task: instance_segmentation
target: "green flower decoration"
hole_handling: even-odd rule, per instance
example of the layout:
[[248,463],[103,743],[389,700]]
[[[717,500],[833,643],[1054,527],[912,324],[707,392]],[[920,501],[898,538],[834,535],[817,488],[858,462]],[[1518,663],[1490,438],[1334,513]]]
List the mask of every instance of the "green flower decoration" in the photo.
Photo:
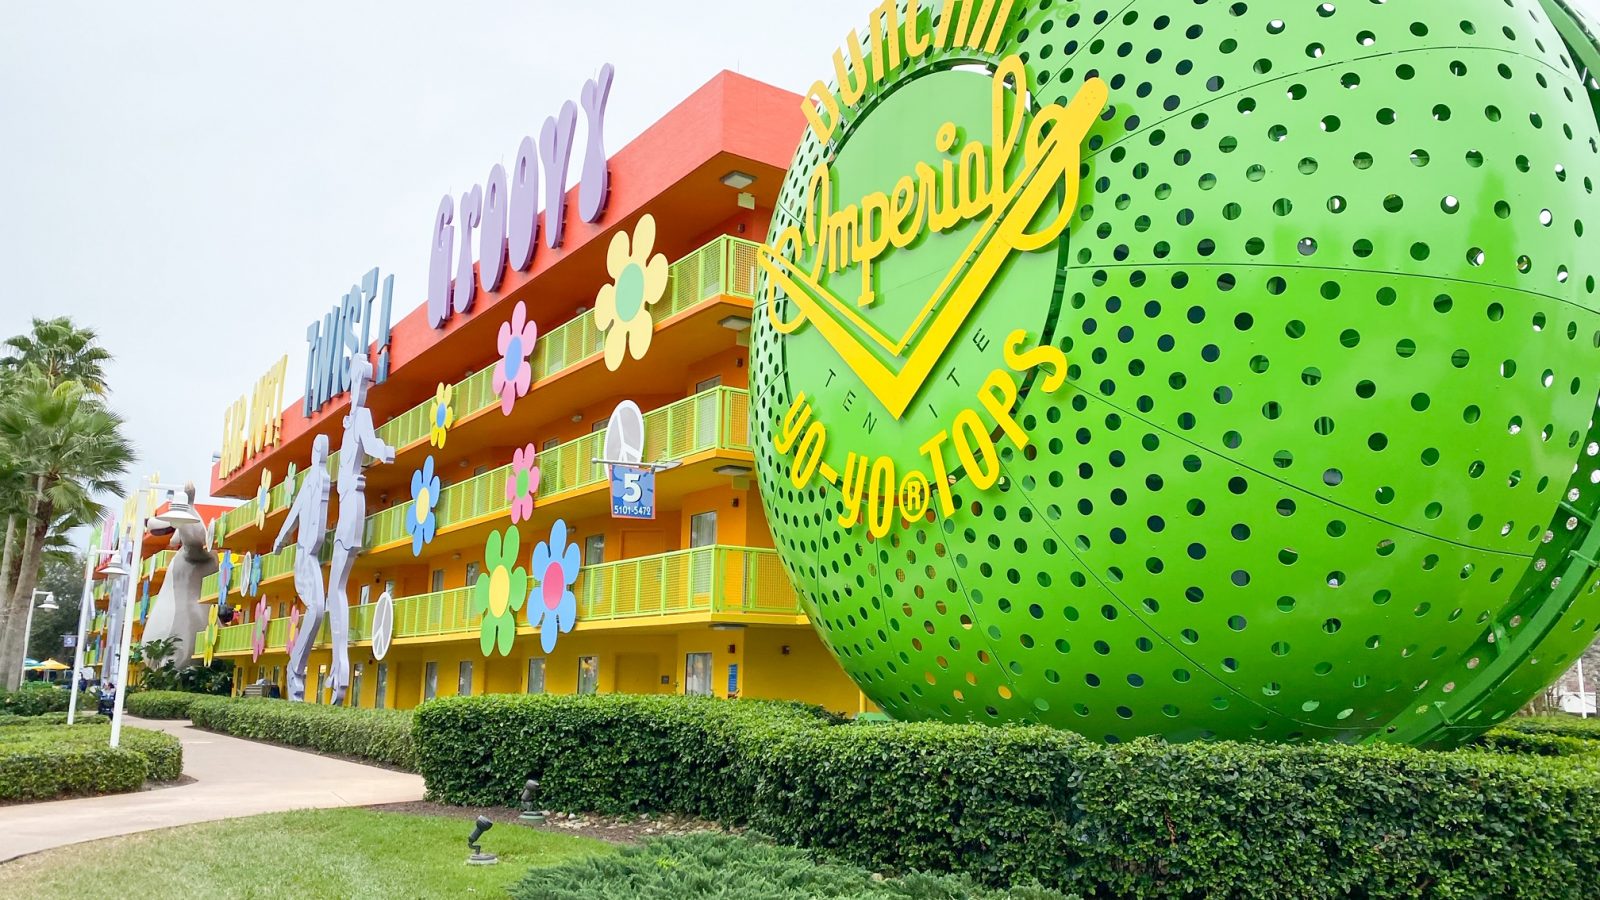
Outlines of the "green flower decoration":
[[484,548],[485,570],[478,576],[473,596],[473,612],[482,615],[480,646],[483,656],[490,656],[497,649],[501,656],[509,655],[515,638],[517,614],[525,603],[529,594],[527,570],[517,564],[520,548],[519,531],[513,527],[490,533]]

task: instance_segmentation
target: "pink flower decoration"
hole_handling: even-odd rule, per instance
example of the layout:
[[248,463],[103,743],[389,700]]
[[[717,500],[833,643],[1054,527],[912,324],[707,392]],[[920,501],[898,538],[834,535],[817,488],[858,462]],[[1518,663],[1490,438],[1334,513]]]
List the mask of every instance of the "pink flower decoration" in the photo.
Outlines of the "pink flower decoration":
[[266,597],[262,596],[255,608],[255,623],[252,636],[252,661],[258,661],[261,655],[265,652],[267,632],[271,617]]
[[524,448],[514,451],[511,469],[506,482],[507,499],[510,503],[510,517],[513,524],[528,519],[531,515],[541,478],[541,471],[536,465],[536,446],[531,443]]
[[511,320],[502,324],[498,333],[497,348],[502,357],[496,364],[492,379],[493,390],[500,396],[503,415],[510,415],[516,399],[526,395],[531,383],[531,368],[527,360],[533,349],[538,332],[536,323],[528,321],[525,303],[520,300],[514,307]]

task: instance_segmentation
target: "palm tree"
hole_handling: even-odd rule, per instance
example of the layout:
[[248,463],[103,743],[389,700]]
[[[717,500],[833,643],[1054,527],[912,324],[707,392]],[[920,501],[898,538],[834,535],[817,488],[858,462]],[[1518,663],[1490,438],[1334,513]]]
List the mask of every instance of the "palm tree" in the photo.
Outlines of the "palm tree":
[[[33,318],[31,333],[12,337],[3,342],[4,355],[0,355],[0,405],[11,407],[12,395],[25,378],[40,377],[51,387],[76,381],[97,396],[103,394],[107,385],[103,365],[111,359],[110,354],[98,345],[98,335],[93,329],[77,327],[69,317],[49,319]],[[13,593],[21,560],[22,526],[30,505],[26,464],[17,454],[0,445],[0,519],[5,523],[3,543],[0,547],[0,637],[4,636],[4,601]]]
[[37,371],[52,386],[72,381],[79,383],[96,395],[104,394],[106,387],[104,364],[113,357],[98,344],[98,335],[93,329],[77,327],[68,316],[51,319],[33,318],[31,334],[14,336],[4,342],[7,355],[0,357],[0,367],[14,372]]
[[[0,608],[0,662],[19,659],[26,638],[22,627],[37,581],[42,558],[50,542],[51,526],[64,514],[78,520],[89,520],[99,510],[94,495],[117,491],[116,477],[124,473],[133,459],[132,446],[122,433],[122,420],[105,408],[86,386],[70,380],[54,385],[36,369],[16,380],[0,414],[0,439],[25,470],[24,498],[26,506],[20,521],[16,576],[11,594]],[[14,690],[21,676],[14,666],[5,665],[3,688]]]

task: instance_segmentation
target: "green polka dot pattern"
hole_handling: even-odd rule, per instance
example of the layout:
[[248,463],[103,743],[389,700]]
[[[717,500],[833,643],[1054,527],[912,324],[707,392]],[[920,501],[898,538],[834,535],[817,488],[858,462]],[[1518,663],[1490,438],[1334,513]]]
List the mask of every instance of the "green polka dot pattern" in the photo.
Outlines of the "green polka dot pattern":
[[[785,338],[759,313],[751,338],[758,476],[776,545],[822,639],[865,693],[895,719],[1047,723],[1100,739],[1388,740],[1439,747],[1460,743],[1510,714],[1567,667],[1600,627],[1595,565],[1600,558],[1600,432],[1591,425],[1600,391],[1595,252],[1584,250],[1585,231],[1600,220],[1594,193],[1600,133],[1582,74],[1595,52],[1577,22],[1538,0],[1016,2],[996,55],[1024,58],[1034,103],[1066,103],[1089,76],[1107,81],[1111,99],[1082,146],[1081,195],[1063,244],[1048,338],[1071,362],[1063,389],[1025,391],[1013,413],[1031,439],[1026,449],[999,440],[1002,479],[984,492],[955,470],[955,512],[897,524],[885,539],[839,526],[840,490],[819,480],[797,490],[772,440],[796,395],[833,362],[814,353],[785,355]],[[837,151],[807,132],[785,184],[770,238],[801,220],[809,172]],[[944,390],[931,379],[918,400]]]

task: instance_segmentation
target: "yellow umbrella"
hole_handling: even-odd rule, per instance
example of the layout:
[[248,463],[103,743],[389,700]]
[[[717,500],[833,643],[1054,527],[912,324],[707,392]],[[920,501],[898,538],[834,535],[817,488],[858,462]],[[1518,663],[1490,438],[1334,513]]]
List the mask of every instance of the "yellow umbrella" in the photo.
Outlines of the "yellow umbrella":
[[70,667],[53,659],[49,659],[34,666],[27,667],[31,671],[59,671],[69,669]]

